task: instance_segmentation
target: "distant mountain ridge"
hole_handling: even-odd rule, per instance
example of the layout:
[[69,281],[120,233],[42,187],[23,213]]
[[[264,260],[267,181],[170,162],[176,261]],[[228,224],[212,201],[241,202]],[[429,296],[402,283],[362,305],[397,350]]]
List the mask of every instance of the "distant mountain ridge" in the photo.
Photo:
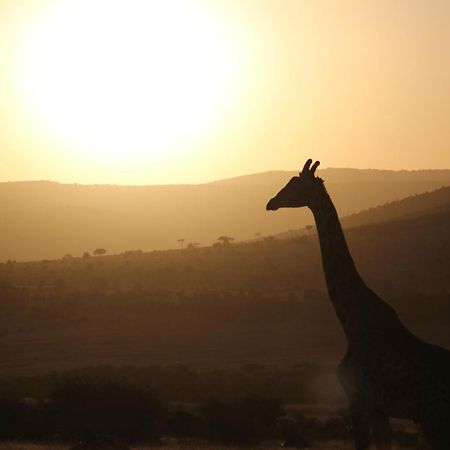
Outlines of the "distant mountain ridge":
[[[59,258],[66,254],[78,255],[102,246],[110,253],[118,253],[128,250],[159,250],[180,247],[179,239],[185,239],[184,243],[198,242],[202,245],[210,245],[220,236],[226,234],[238,240],[249,240],[257,234],[264,236],[301,228],[313,221],[307,209],[280,210],[275,214],[265,211],[265,204],[296,172],[273,171],[198,185],[131,186],[62,184],[48,181],[0,183],[0,201],[3,213],[0,218],[0,261]],[[412,195],[434,190],[450,184],[450,170],[402,171],[388,171],[329,168],[317,172],[323,178],[341,216],[346,216]]]
[[[390,182],[394,181],[399,182],[423,181],[427,180],[447,183],[450,179],[450,169],[403,170],[365,169],[343,168],[326,168],[317,170],[318,176],[329,182],[354,182],[358,181],[371,182]],[[206,184],[219,184],[252,185],[270,184],[282,181],[299,175],[299,171],[289,171],[279,170],[239,176],[211,182]]]

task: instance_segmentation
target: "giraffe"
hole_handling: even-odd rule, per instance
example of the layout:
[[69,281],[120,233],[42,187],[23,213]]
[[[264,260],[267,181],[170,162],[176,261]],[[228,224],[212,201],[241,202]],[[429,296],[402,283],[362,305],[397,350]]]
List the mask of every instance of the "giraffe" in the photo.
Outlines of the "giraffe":
[[356,450],[368,450],[373,440],[378,450],[391,450],[391,438],[390,417],[411,419],[420,425],[428,442],[433,450],[450,450],[450,351],[422,341],[411,333],[402,323],[393,308],[377,296],[364,282],[357,270],[347,245],[337,212],[321,178],[314,175],[320,162],[309,159],[298,176],[292,178],[282,190],[267,203],[266,210],[273,210],[289,207],[309,207],[314,217],[318,233],[326,283],[329,296],[347,339],[347,351],[337,370],[337,377],[348,399],[353,432],[353,439]]

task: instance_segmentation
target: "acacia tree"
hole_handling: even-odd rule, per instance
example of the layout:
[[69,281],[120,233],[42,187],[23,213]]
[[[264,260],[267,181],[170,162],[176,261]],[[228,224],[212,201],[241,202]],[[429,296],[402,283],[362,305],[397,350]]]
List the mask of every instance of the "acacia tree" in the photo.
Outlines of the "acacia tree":
[[102,248],[98,248],[93,251],[93,253],[94,255],[99,256],[106,254],[106,249]]
[[231,244],[234,240],[234,238],[229,236],[223,235],[217,238],[219,242],[221,242],[222,245],[226,246]]
[[181,247],[181,249],[183,249],[185,240],[184,238],[181,238],[176,241],[179,242]]

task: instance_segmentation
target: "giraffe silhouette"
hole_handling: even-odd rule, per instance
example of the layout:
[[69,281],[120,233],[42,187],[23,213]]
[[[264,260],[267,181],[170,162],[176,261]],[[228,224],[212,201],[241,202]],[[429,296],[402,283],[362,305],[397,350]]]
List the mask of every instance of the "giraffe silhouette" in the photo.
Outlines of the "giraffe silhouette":
[[450,351],[422,341],[413,335],[402,323],[393,308],[377,296],[363,281],[356,268],[348,248],[335,207],[324,186],[323,180],[314,175],[319,163],[309,159],[298,177],[293,177],[281,191],[267,203],[266,210],[273,210],[289,207],[310,207],[317,227],[326,282],[329,295],[348,342],[347,352],[337,369],[337,376],[348,399],[352,423],[354,441],[356,450],[365,450],[369,448],[373,437],[377,450],[391,450],[391,434],[389,417],[412,419],[421,426],[431,447],[436,450],[450,450]]

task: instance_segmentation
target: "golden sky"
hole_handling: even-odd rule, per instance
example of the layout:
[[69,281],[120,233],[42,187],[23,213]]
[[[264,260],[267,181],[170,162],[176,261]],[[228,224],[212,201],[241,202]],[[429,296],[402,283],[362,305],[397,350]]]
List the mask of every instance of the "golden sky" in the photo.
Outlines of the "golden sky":
[[196,183],[260,171],[298,168],[308,156],[322,160],[323,166],[403,169],[450,168],[450,2],[446,0],[321,0],[119,0],[0,0],[0,181],[46,179],[64,182],[133,184]]

